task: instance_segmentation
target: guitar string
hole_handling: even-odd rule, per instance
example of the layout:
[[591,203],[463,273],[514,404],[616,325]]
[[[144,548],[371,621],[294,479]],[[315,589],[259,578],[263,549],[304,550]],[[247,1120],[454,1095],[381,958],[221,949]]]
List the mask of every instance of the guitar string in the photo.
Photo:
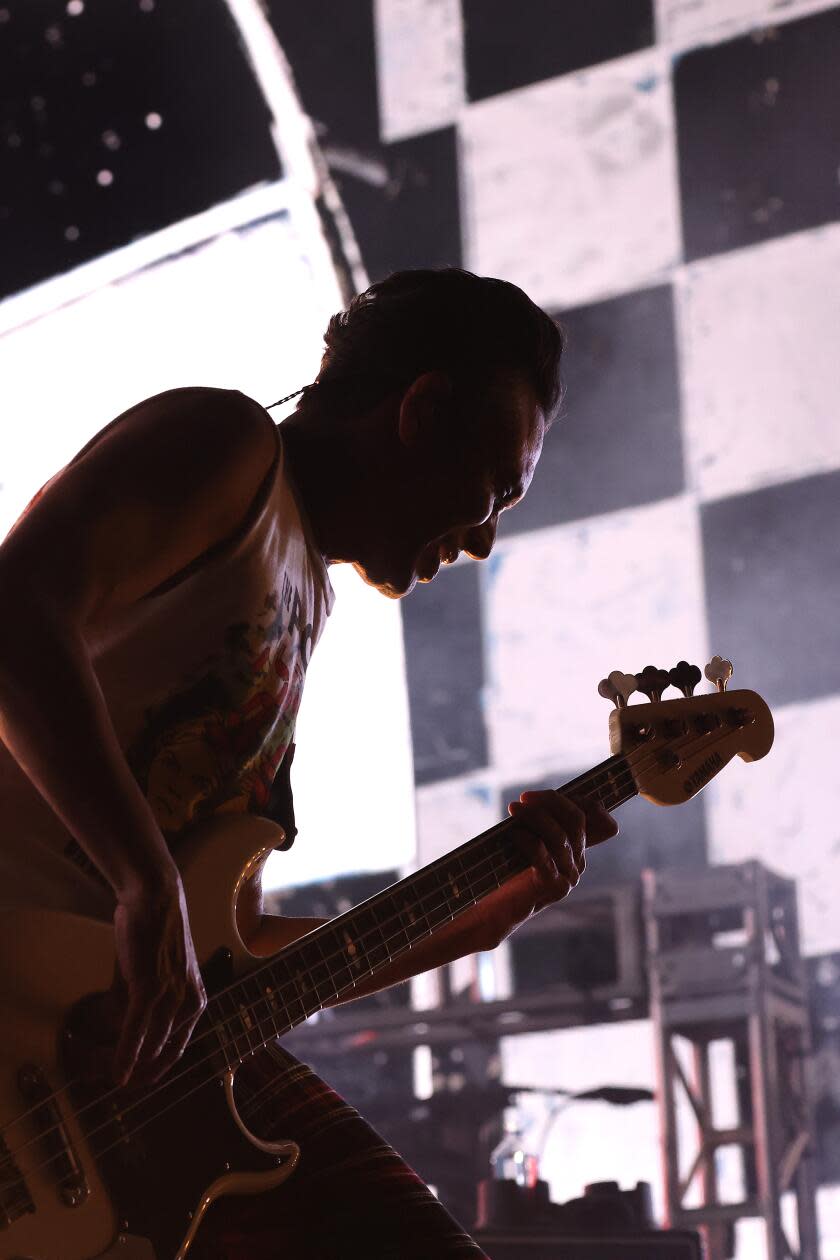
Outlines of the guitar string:
[[[203,1066],[216,1057],[218,1051],[214,1050],[211,1054],[191,1064],[180,1073],[173,1077],[168,1077],[142,1098],[137,1099],[121,1112],[121,1116],[147,1103],[158,1093],[177,1083],[197,1069]],[[59,1090],[43,1098],[26,1112],[6,1124],[0,1132],[4,1133],[28,1115],[41,1108],[61,1094],[79,1083],[78,1080],[66,1084]],[[35,1135],[13,1151],[9,1149],[8,1153],[13,1159],[22,1151],[35,1142],[41,1140],[50,1133],[61,1127],[62,1121]],[[629,772],[624,770],[620,774],[613,776],[615,782],[628,781],[632,789],[627,797],[616,800],[611,807],[616,808],[636,793],[635,781]],[[73,1114],[77,1119],[86,1111],[94,1106],[103,1104],[110,1097],[119,1092],[120,1087],[116,1087],[102,1096],[88,1103]],[[493,874],[501,870],[506,872],[508,876],[514,872],[509,869],[509,859],[504,859],[500,865],[496,864],[495,859],[491,854],[490,858],[484,857],[476,865],[473,872],[490,861],[493,863]],[[378,963],[375,968],[367,970],[366,974],[349,983],[342,988],[335,990],[331,996],[338,997],[344,993],[351,992],[356,986],[359,979],[365,979],[379,969]],[[212,1025],[191,1044],[196,1045],[210,1036],[215,1036],[220,1043],[223,1056],[227,1059],[224,1050],[223,1038],[219,1036],[217,1025]],[[645,748],[637,750],[639,755],[630,754],[626,757],[616,757],[617,762],[624,761],[629,767],[632,760],[638,770],[638,764],[650,750]],[[243,1010],[249,1012],[254,1011],[258,1005],[262,1004],[268,1007],[268,1001],[264,994],[256,1001],[248,1003],[242,1008],[237,1008],[235,1014],[237,1018],[241,1017]],[[245,977],[245,981],[256,979],[260,973],[271,968],[273,964],[277,962],[277,955]],[[582,776],[577,780],[571,781],[576,784],[597,778],[603,778],[607,771],[600,769]],[[364,935],[366,937],[376,932],[384,939],[384,928],[391,922],[396,923],[396,916],[392,916],[391,920],[366,931]],[[276,1024],[272,1011],[266,1017],[257,1017],[256,1021],[261,1031],[262,1025],[266,1019],[270,1021],[276,1034],[280,1036],[280,1030],[276,1028]],[[242,1033],[232,1035],[228,1034],[227,1046],[233,1045],[234,1052],[239,1051],[236,1043],[237,1037],[248,1037],[247,1029]],[[242,985],[243,981],[239,979],[211,999],[214,1001]],[[167,1111],[180,1100],[176,1099],[171,1104],[160,1112],[154,1114],[142,1122],[141,1128]],[[424,917],[428,920],[430,913],[435,913],[449,904],[449,898],[437,904],[431,912],[422,911]],[[283,1032],[289,1031],[307,1018],[314,1010],[289,1023]],[[31,1171],[42,1168],[62,1156],[60,1152],[44,1161]],[[89,1140],[112,1122],[109,1120],[86,1135]],[[598,788],[584,795],[597,797],[599,801],[603,801],[603,788]],[[413,946],[402,945],[388,960],[399,957]],[[243,1057],[249,1057],[265,1044],[265,1039],[255,1048],[249,1044],[247,1054]],[[496,825],[500,829],[508,829],[515,819],[507,819]],[[138,1130],[136,1128],[122,1135],[115,1145],[117,1145]],[[209,1080],[203,1080],[183,1098],[189,1097],[191,1093],[207,1084]],[[427,939],[440,924],[436,924],[434,928],[428,929],[420,939]],[[731,732],[724,732],[707,743],[713,744]],[[344,951],[338,951],[330,955],[330,959],[344,956]],[[318,983],[312,983],[312,992],[319,997]],[[487,894],[483,892],[478,898],[466,904],[471,905],[475,904]],[[421,902],[429,898],[433,893],[428,892],[421,895]],[[400,926],[397,931],[397,936],[404,934],[405,928]],[[685,739],[681,741],[672,741],[672,746],[685,743]],[[303,1007],[299,994],[294,1000]],[[309,972],[311,981],[311,969],[305,966],[302,971]],[[17,1180],[25,1185],[24,1177],[20,1175]],[[222,1022],[226,1030],[227,1020],[223,1015]],[[225,1071],[229,1070],[234,1065],[226,1063]],[[237,1067],[244,1059],[240,1057],[236,1065]],[[700,737],[701,741],[707,738],[705,734]],[[690,735],[685,738],[695,742]],[[314,1009],[323,1009],[323,1004]],[[442,858],[440,862],[445,862],[446,858]],[[461,909],[466,909],[468,905],[464,905]],[[652,755],[654,760],[658,753]],[[103,1150],[99,1155],[107,1153]],[[109,1146],[106,1150],[113,1149]]]
[[[46,1095],[31,1107],[6,1123],[0,1130],[0,1136],[4,1136],[11,1128],[25,1119],[30,1115],[69,1090],[82,1083],[81,1078],[75,1078],[50,1094]],[[279,955],[272,955],[266,962],[243,978],[236,980],[229,985],[213,994],[208,1005],[212,1006],[219,1003],[220,998],[230,995],[246,981],[256,978],[263,970],[268,970],[278,962]],[[108,1100],[108,1098],[120,1092],[121,1086],[115,1086],[109,1091],[73,1114],[80,1116],[88,1106],[100,1105]],[[387,920],[381,925],[366,929],[358,939],[361,943],[376,932],[381,933],[382,929],[389,926],[396,916],[392,916],[391,920]],[[212,1025],[188,1044],[192,1048],[206,1038],[218,1035],[216,1025]],[[295,990],[296,994],[293,1000],[300,1003],[300,998],[297,994],[296,986],[290,980],[283,983],[277,990],[282,994],[285,989]],[[514,821],[513,817],[500,821],[491,831],[510,829]],[[426,900],[439,892],[440,888],[420,894],[418,903]],[[239,1017],[243,1010],[250,1011],[257,1003],[248,1002],[244,1008],[238,1006],[234,1014]],[[321,960],[325,964],[333,959],[343,956],[345,951],[339,950]],[[443,907],[447,902],[441,902],[434,906],[431,911],[421,911],[425,917]],[[581,776],[584,781],[588,778],[602,777],[606,772],[601,770],[597,774],[593,771],[591,775]],[[423,870],[431,870],[444,862],[447,858],[443,857]],[[632,782],[632,776],[623,771],[620,778],[626,781]],[[311,983],[311,968],[305,966],[301,968],[301,973],[308,973]],[[222,1023],[226,1026],[231,1015],[225,1016],[220,1011]],[[597,788],[591,795],[597,795],[599,800],[603,802],[603,797]],[[317,995],[317,986],[313,982],[310,987]],[[299,942],[295,942],[289,948],[290,953]],[[258,1001],[267,1001],[263,994]],[[18,1151],[23,1150],[24,1145],[15,1149]],[[486,856],[480,861],[485,862],[489,860]],[[384,890],[386,896],[388,890]],[[401,927],[400,932],[405,930]],[[620,801],[615,804],[624,803]],[[246,1034],[237,1034],[241,1036]]]
[[[158,1092],[176,1083],[193,1071],[208,1062],[215,1057],[217,1050],[210,1055],[192,1064],[183,1071],[174,1077],[169,1077],[143,1098],[138,1099],[127,1108],[124,1113],[148,1102]],[[238,1053],[237,1037],[248,1036],[247,1028],[242,1034],[230,1034],[228,1027],[229,1016],[222,1015],[222,1022],[226,1035],[226,1041],[219,1034],[218,1026],[213,1024],[191,1044],[194,1046],[209,1037],[217,1037],[223,1054],[226,1045],[233,1048]],[[26,1112],[7,1123],[2,1132],[6,1132],[9,1128],[18,1123],[27,1115],[41,1108],[60,1094],[65,1092],[80,1082],[74,1081],[66,1084],[52,1094],[46,1096]],[[639,764],[650,751],[645,746],[623,758],[619,757],[608,759],[608,763],[602,763],[602,767],[613,760],[618,764],[623,760],[628,767],[633,763],[639,769]],[[605,777],[608,772],[601,767],[584,775],[564,786],[568,788],[574,784],[578,786],[586,782]],[[77,1118],[90,1107],[103,1104],[107,1099],[120,1091],[120,1087],[116,1087],[104,1095],[87,1104],[78,1111],[73,1113]],[[234,1013],[236,1018],[240,1018],[243,1012],[251,1012],[260,1004],[269,1005],[265,995],[261,994],[260,998],[255,1002],[249,1002],[243,1007],[238,1007]],[[36,1135],[14,1151],[9,1153],[14,1156],[34,1142],[40,1140],[49,1133],[61,1126],[57,1124],[51,1129],[47,1129]],[[243,979],[246,981],[256,979],[262,971],[268,970],[277,962],[278,956],[276,955],[271,959],[267,960],[266,964],[256,969]],[[636,791],[635,782],[626,769],[619,774],[613,776],[614,782],[629,781],[631,788],[629,796],[635,795]],[[363,940],[376,931],[384,940],[384,928],[397,919],[392,915],[392,919],[381,925],[376,925],[373,929],[369,929],[364,933]],[[242,986],[244,980],[238,980],[225,989],[214,995],[212,1001],[217,1002],[218,998],[229,994],[235,989]],[[303,966],[302,971],[308,973],[312,991],[316,997],[319,997],[319,991],[318,984],[312,982],[312,973],[309,967]],[[508,829],[514,823],[514,819],[506,819],[490,831]],[[303,1009],[303,1005],[296,987],[287,982],[280,986],[281,996],[284,987],[294,987],[296,992],[295,1000]],[[423,911],[423,915],[428,919],[430,913],[435,913],[448,904],[448,899],[435,906],[431,912]],[[337,990],[330,996],[339,996],[344,992],[350,992],[355,986],[355,980],[341,990]],[[602,795],[603,788],[597,788],[587,795],[597,796],[600,801],[604,799]],[[422,894],[420,900],[424,901],[441,890],[437,889],[430,893]],[[372,970],[368,970],[366,974],[356,979],[365,979],[379,969],[378,966]],[[615,808],[630,797],[624,797],[615,801],[611,807]],[[284,1032],[296,1026],[302,1019],[298,1019],[291,1022]],[[330,959],[343,956],[345,951],[338,951],[330,955]],[[247,1056],[256,1052],[249,1042]],[[426,939],[434,929],[429,929],[420,939]],[[447,860],[445,856],[431,867],[444,863]],[[484,865],[489,859],[485,856],[478,865]],[[275,1024],[273,1013],[269,1012],[268,1018]],[[714,743],[724,735],[719,735],[713,740],[707,742]],[[403,933],[406,929],[399,927],[397,935]],[[706,738],[706,733],[700,737],[701,741]],[[263,1018],[256,1021],[262,1026]],[[321,959],[325,964],[329,960]],[[322,1009],[322,1005],[314,1009]],[[686,736],[690,741],[692,736]],[[686,743],[684,738],[680,743]],[[482,898],[487,893],[481,893]],[[514,873],[509,870],[508,875]],[[494,869],[503,869],[499,866]],[[310,1011],[303,1019],[307,1018]],[[691,742],[697,742],[696,738]],[[400,949],[400,955],[404,951]],[[94,1129],[93,1133],[99,1131]],[[677,741],[672,741],[673,745]],[[239,1057],[239,1062],[243,1061]]]
[[[249,1043],[245,1055],[241,1054],[237,1041],[250,1036],[247,1029],[238,1034],[231,1034],[228,1028],[228,1023],[231,1017],[222,1015],[221,1021],[226,1035],[222,1038],[217,1024],[213,1025],[190,1044],[190,1049],[209,1037],[214,1037],[219,1044],[209,1055],[188,1065],[178,1074],[167,1077],[149,1093],[135,1100],[120,1111],[120,1118],[139,1107],[145,1105],[158,1093],[180,1082],[186,1077],[213,1060],[221,1053],[225,1061],[225,1071],[240,1065],[243,1060],[256,1052],[266,1044],[265,1038],[256,1048]],[[490,875],[503,872],[507,877],[515,872],[510,868],[510,858],[500,858],[497,853],[485,856],[475,863],[470,872],[463,872],[461,878],[471,885],[470,873],[475,878],[486,878],[486,872],[479,876],[478,871],[489,864],[491,868]],[[270,1010],[268,1000],[263,993],[259,998],[234,1011],[234,1016],[239,1018],[243,1011],[254,1012],[258,1006],[263,1005],[268,1009],[268,1013],[261,1017],[256,1015],[256,1023],[259,1029],[258,1036],[262,1035],[263,1023],[270,1023],[274,1035],[281,1035],[281,1031],[277,1026],[275,1013]],[[5,1132],[33,1112],[41,1108],[79,1082],[68,1083],[52,1094],[45,1097],[22,1115],[7,1123],[3,1132]],[[375,973],[379,968],[378,964],[373,969],[369,968],[342,987],[336,988],[335,984],[331,985],[329,998],[338,997],[345,993],[350,993],[357,984]],[[8,1149],[8,1153],[13,1159],[28,1147],[41,1140],[61,1127],[61,1120],[52,1126],[39,1132],[16,1148]],[[95,1106],[102,1105],[111,1097],[120,1091],[118,1086],[104,1095],[87,1103],[77,1111],[71,1112],[77,1119],[85,1112]],[[359,939],[363,940],[376,933],[381,937],[379,948],[385,940],[384,931],[397,921],[395,915],[381,925],[368,929]],[[421,910],[422,916],[429,922],[432,916],[450,904],[446,897],[427,910]],[[283,1033],[289,1031],[311,1015],[314,1011],[307,1011],[301,1016],[290,1020],[282,1030]],[[446,919],[424,930],[422,936],[418,937],[416,943],[429,937],[445,921],[450,921],[455,915],[451,915]],[[387,955],[389,944],[405,934],[405,929],[401,925],[395,933],[388,937],[384,947]],[[400,956],[414,946],[404,944],[389,955],[388,962]],[[470,900],[465,900],[459,909],[466,909],[475,904],[485,896],[489,889]],[[301,970],[309,973],[312,994],[319,998],[319,984],[313,981],[310,967],[305,967]],[[109,1119],[86,1135],[89,1140],[113,1122]],[[439,888],[420,895],[416,903],[420,905],[431,897],[440,892]],[[35,1166],[31,1172],[43,1167],[62,1156],[60,1152]],[[281,994],[283,989],[294,987],[296,994],[294,1000],[305,1010],[296,987],[288,983],[280,986]],[[236,1064],[229,1063],[225,1048],[233,1050],[236,1056]],[[255,978],[263,968],[259,968],[244,979],[249,980]],[[336,951],[330,958],[341,957],[344,951]],[[202,1088],[212,1077],[201,1082],[194,1088]],[[615,801],[615,808],[629,797],[626,797]],[[17,1180],[25,1185],[25,1179],[21,1173]],[[229,990],[214,995],[214,1001]],[[154,1114],[142,1123],[144,1124],[156,1118]],[[501,827],[515,820],[504,820]],[[125,1137],[131,1136],[136,1130],[131,1130]],[[323,1002],[315,1010],[323,1009]],[[287,1009],[292,1003],[285,1002]],[[276,956],[270,962],[276,962]],[[635,788],[630,795],[635,795]],[[236,988],[233,984],[229,989]]]
[[[214,1077],[202,1079],[185,1093],[181,1093],[167,1105],[154,1112],[128,1130],[124,1131],[115,1141],[98,1151],[93,1148],[92,1139],[104,1129],[108,1128],[112,1123],[112,1119],[107,1121],[92,1130],[86,1136],[91,1148],[91,1153],[95,1161],[103,1158],[106,1154],[134,1136],[149,1124],[159,1119],[174,1107],[185,1101],[200,1089],[204,1088],[215,1079],[220,1079],[217,1073]],[[176,1083],[195,1069],[204,1065],[215,1057],[215,1053],[195,1063],[188,1068],[177,1077],[169,1079],[143,1098],[136,1101],[120,1113],[120,1121],[124,1114],[147,1102],[158,1093]],[[30,1172],[41,1170],[63,1156],[61,1151],[37,1164]],[[504,877],[512,873],[509,869],[509,859],[505,859],[499,864],[493,863],[493,873],[501,871]],[[356,986],[355,980],[335,991],[334,996],[339,997],[343,994],[351,992]],[[286,1033],[309,1017],[307,1013],[292,1022],[282,1031]],[[257,1048],[250,1047],[246,1058],[255,1053],[272,1039],[269,1035]],[[412,947],[403,945],[396,950],[392,958],[400,957]],[[26,1183],[23,1175],[19,1175],[16,1182],[26,1188]],[[273,1018],[271,1020],[274,1035],[280,1035]],[[424,935],[424,939],[430,935],[436,929],[430,928]],[[234,1066],[226,1063],[223,1075]],[[447,905],[447,900],[438,904],[437,909]],[[373,975],[377,967],[368,970],[367,975]],[[261,1031],[263,1020],[258,1018],[257,1023]],[[240,1066],[244,1059],[240,1058],[236,1066]],[[483,859],[479,866],[486,864],[487,859]],[[615,807],[625,801],[617,800]],[[634,785],[631,797],[636,794]],[[61,1127],[57,1124],[54,1128]],[[317,996],[317,985],[315,991]]]
[[[209,1077],[205,1076],[185,1092],[181,1091],[172,1101],[124,1131],[116,1141],[98,1151],[94,1149],[93,1138],[115,1122],[112,1116],[85,1135],[91,1148],[94,1159],[100,1159],[112,1149],[134,1136],[148,1124],[160,1118],[175,1106],[184,1101],[200,1089],[204,1088],[215,1079],[219,1079],[219,1074]],[[218,1050],[191,1064],[175,1076],[167,1078],[148,1094],[130,1104],[119,1112],[119,1121],[125,1115],[148,1103],[153,1097],[179,1082],[213,1060],[220,1054]],[[228,1070],[233,1070],[252,1054],[256,1053],[270,1040],[272,1035],[281,1036],[281,1031],[272,1016],[257,1018],[258,1036],[262,1036],[263,1023],[270,1021],[271,1033],[258,1047],[250,1047],[245,1056],[238,1056],[237,1064],[229,1064],[223,1048],[221,1054],[225,1061],[222,1077]],[[8,1150],[8,1154],[14,1161],[22,1151],[61,1127],[63,1122],[59,1122],[39,1133],[13,1150]],[[63,1157],[63,1152],[57,1152],[26,1171],[26,1176],[42,1170]],[[337,997],[355,988],[359,979],[365,979],[376,971],[368,968],[365,974],[341,988],[334,991],[333,995]],[[26,1181],[24,1173],[19,1170],[16,1178],[0,1188],[7,1189],[18,1186],[26,1190]],[[308,1013],[290,1021],[282,1031],[286,1033],[308,1018]],[[102,1105],[105,1099],[98,1099],[87,1104],[74,1114],[78,1117],[83,1112],[98,1104]],[[493,865],[493,873],[507,870],[507,864],[503,861]],[[409,946],[402,946],[393,953],[391,959],[401,956],[404,952],[408,952]],[[441,902],[423,917],[427,917],[448,903]],[[434,928],[428,928],[420,939],[425,939],[433,933]],[[465,903],[464,909],[468,905],[476,903]],[[317,986],[313,989],[317,994]]]
[[[209,1080],[205,1079],[194,1085],[185,1093],[181,1093],[167,1105],[141,1120],[117,1139],[99,1151],[92,1151],[94,1158],[98,1160],[129,1138],[133,1137],[149,1124],[160,1119],[163,1115],[201,1089],[206,1087],[213,1078]],[[504,876],[511,873],[508,869],[508,862],[503,859],[500,863],[492,865],[494,874],[500,872]],[[335,991],[334,996],[339,997],[356,987],[355,982],[351,982]],[[392,958],[397,958],[409,950],[409,946],[402,945],[396,950]],[[304,1016],[294,1021],[283,1031],[288,1032],[298,1024],[304,1022],[308,1016]],[[256,1049],[251,1048],[245,1058],[255,1053],[271,1040],[269,1036]],[[107,1127],[107,1123],[100,1126],[89,1135],[89,1139],[103,1129]],[[271,1023],[275,1035],[280,1035],[272,1018]],[[425,934],[427,938],[436,929],[430,928]],[[263,1021],[257,1018],[257,1024],[261,1030]],[[444,901],[438,904],[439,909],[448,903]],[[42,1167],[52,1161],[48,1160],[38,1166]],[[204,1060],[193,1066],[200,1066],[208,1060]],[[374,974],[375,968],[368,971],[368,975]],[[232,1070],[228,1066],[225,1071]],[[239,1064],[244,1060],[240,1059]]]
[[[215,1057],[215,1050],[211,1055],[192,1064],[177,1076],[169,1078],[163,1082],[154,1090],[142,1098],[138,1099],[126,1109],[122,1114],[137,1107],[149,1102],[158,1092],[176,1083],[190,1073]],[[626,780],[629,779],[631,788],[629,796],[617,799],[612,803],[611,807],[615,808],[626,800],[636,794],[636,786],[631,774],[630,776],[625,769],[620,776],[613,776],[617,779],[622,778]],[[607,772],[601,768],[586,775],[580,776],[579,780],[573,780],[572,783],[580,785],[580,783],[588,781],[593,781],[597,778],[603,778]],[[262,1037],[262,1026],[265,1019],[269,1020],[274,1030],[275,1034],[279,1035],[279,1030],[276,1026],[276,1022],[273,1012],[269,1010],[268,1016],[261,1018],[257,1017],[257,1022],[259,1029],[258,1036]],[[223,1018],[223,1024],[229,1037],[227,1044],[229,1047],[232,1043],[234,1051],[237,1053],[239,1048],[236,1043],[238,1037],[245,1036],[247,1040],[249,1033],[246,1027],[245,1033],[235,1034],[231,1037],[227,1029],[227,1019]],[[268,1001],[263,994],[256,1002],[249,1003],[243,1008],[238,1008],[235,1014],[239,1018],[243,1010],[252,1011],[256,1009],[257,1005],[262,1004],[268,1008]],[[338,997],[356,987],[356,982],[359,978],[364,979],[368,977],[363,975],[342,988],[337,989],[332,985],[334,992],[329,996],[334,997]],[[217,1026],[212,1026],[208,1031],[196,1040],[199,1041],[210,1035],[215,1035],[218,1039],[226,1061],[228,1056],[224,1052],[224,1045],[223,1040],[219,1035]],[[276,960],[276,955],[275,958],[266,963],[264,967],[258,968],[247,976],[245,980],[255,979],[261,971],[269,969]],[[643,748],[637,751],[642,755],[634,757],[633,753],[623,759],[628,766],[632,756],[636,762],[641,761],[645,755],[650,750]],[[509,863],[510,859],[505,859],[500,867],[494,864],[494,872],[501,870],[506,872],[506,877],[513,873],[509,868]],[[34,1141],[41,1139],[53,1130],[47,1130],[42,1133],[37,1135],[32,1139],[21,1147],[11,1154],[16,1154]],[[264,1038],[255,1049],[248,1041],[248,1049],[245,1057],[249,1057],[267,1043]],[[292,1021],[284,1031],[288,1031],[299,1023],[304,1021],[312,1012],[307,1012],[301,1017]],[[384,942],[384,927],[387,925],[376,925],[374,929],[369,929],[365,936],[370,935],[371,931],[376,931]],[[107,1095],[88,1104],[77,1113],[73,1114],[79,1115],[90,1106],[100,1104],[106,1100],[109,1095]],[[491,830],[505,829],[516,820],[511,819],[504,821]],[[389,955],[389,961],[405,952],[406,948],[410,949],[413,946],[403,946],[393,955]],[[599,788],[588,794],[597,796],[599,800],[603,800],[602,792],[603,788]],[[436,913],[437,910],[448,905],[448,898],[440,903],[433,909],[432,913]],[[221,992],[229,992],[235,988],[241,987],[243,981],[237,981],[226,990]],[[320,997],[318,982],[312,984],[312,990],[316,997]],[[101,1128],[106,1127],[109,1122],[92,1131],[87,1137],[91,1139]],[[728,732],[723,733],[707,743],[714,743],[725,736]],[[201,1081],[190,1093],[195,1092],[195,1089],[203,1087],[208,1081]],[[155,1119],[157,1115],[153,1115],[144,1121],[141,1127]],[[367,975],[373,974],[379,968],[378,964],[372,969],[368,969]],[[45,1098],[31,1110],[37,1109],[38,1106],[43,1106],[49,1099]],[[485,864],[488,860],[485,856],[477,865],[475,869]],[[430,928],[421,939],[428,937],[435,929]],[[330,958],[343,956],[344,951],[338,951]],[[180,1100],[176,1099],[163,1111],[167,1111]],[[474,904],[483,897],[487,893],[483,893],[477,898],[469,904]],[[426,900],[431,894],[428,892],[422,895],[421,900]],[[310,968],[304,966],[303,970],[309,972],[310,982],[312,978]],[[304,1010],[299,994],[295,999]],[[131,1134],[126,1134],[118,1140],[118,1144]],[[423,915],[428,921],[429,917],[429,912],[423,911]],[[400,927],[398,931],[398,935],[405,932],[404,927]],[[52,1157],[44,1162],[48,1163],[61,1155]],[[616,763],[620,763],[622,758],[618,757],[614,759]],[[64,1092],[70,1086],[64,1086],[60,1092]],[[7,1127],[8,1128],[18,1121],[11,1121]],[[237,1067],[243,1060],[241,1056],[238,1060]],[[316,1009],[322,1009],[324,1004],[320,1004]],[[230,1069],[231,1065],[226,1063],[226,1070]],[[111,1094],[119,1091],[112,1089]],[[446,859],[445,857],[440,861],[445,863]],[[571,786],[571,783],[564,786],[567,788]],[[386,944],[386,954],[389,952]],[[59,1124],[52,1127],[59,1128]],[[701,740],[706,737],[704,733]],[[391,921],[396,921],[393,916]],[[216,996],[222,996],[221,995],[214,995],[214,1001]],[[22,1176],[18,1180],[23,1181]],[[322,960],[325,964],[327,959]],[[684,743],[685,739],[679,742]],[[451,918],[455,918],[452,914]],[[671,742],[676,744],[676,741]],[[131,1131],[136,1132],[136,1129]],[[441,925],[435,925],[436,927]],[[329,974],[328,966],[327,970]]]

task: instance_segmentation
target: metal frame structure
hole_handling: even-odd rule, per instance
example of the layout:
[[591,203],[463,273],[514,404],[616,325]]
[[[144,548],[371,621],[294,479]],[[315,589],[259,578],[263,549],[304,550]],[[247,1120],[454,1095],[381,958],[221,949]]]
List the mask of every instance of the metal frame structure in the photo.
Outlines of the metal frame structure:
[[504,1036],[648,1018],[648,997],[640,884],[630,882],[602,888],[576,889],[574,899],[547,908],[518,929],[516,937],[545,938],[561,950],[563,938],[597,927],[610,936],[616,961],[616,976],[608,982],[590,988],[564,982],[497,1000],[477,1000],[478,984],[454,994],[446,980],[438,986],[439,1004],[425,1009],[390,1007],[358,1009],[352,1004],[325,1010],[315,1020],[290,1033],[288,1043],[294,1052],[323,1059],[376,1048],[452,1045],[468,1040],[493,1041]]
[[[540,936],[562,949],[562,938],[583,930],[609,930],[616,962],[615,980],[586,989],[565,983],[495,1001],[472,1000],[440,986],[440,1004],[430,1009],[382,1008],[355,1011],[353,1005],[332,1009],[290,1035],[290,1049],[328,1068],[328,1059],[398,1047],[446,1047],[469,1041],[494,1042],[504,1036],[651,1017],[654,1025],[660,1087],[658,1093],[667,1211],[672,1228],[703,1228],[709,1260],[727,1260],[734,1223],[745,1217],[764,1218],[768,1260],[819,1260],[815,1199],[814,1132],[810,1090],[811,1044],[805,968],[800,954],[795,884],[754,862],[682,872],[645,871],[642,882],[576,890],[574,898],[550,908],[520,928],[516,935]],[[734,1124],[717,1126],[712,1047],[721,1040],[730,1044],[730,1078],[723,1091],[737,1096],[739,1116]],[[728,1146],[740,1150],[744,1194],[739,1202],[724,1202],[719,1152]],[[780,1200],[789,1191],[795,1196],[798,1236],[797,1250],[785,1234]],[[688,1110],[697,1138],[686,1169],[681,1171],[680,1120]]]
[[[709,1260],[724,1260],[731,1254],[729,1239],[737,1219],[759,1216],[765,1223],[767,1260],[818,1260],[819,1250],[815,1201],[814,1132],[809,1083],[810,1029],[805,973],[799,947],[795,884],[753,861],[690,874],[648,870],[643,877],[651,1008],[657,1051],[664,1173],[669,1224],[703,1229]],[[734,1147],[739,1153],[742,1195],[738,1202],[725,1201],[720,1151]],[[794,1245],[782,1221],[782,1197],[790,1191],[795,1202],[798,1239]],[[684,1170],[680,1109],[694,1119],[695,1141]],[[716,1043],[728,1043],[729,1065],[724,1073],[713,1071],[711,1048]],[[720,1094],[729,1094],[735,1106],[727,1124],[718,1119]]]

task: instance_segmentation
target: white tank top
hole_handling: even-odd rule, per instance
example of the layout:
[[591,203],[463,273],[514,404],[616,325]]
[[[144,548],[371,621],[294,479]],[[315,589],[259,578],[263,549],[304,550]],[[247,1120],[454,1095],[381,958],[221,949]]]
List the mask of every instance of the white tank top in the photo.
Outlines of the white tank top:
[[[92,661],[121,746],[165,836],[172,843],[191,822],[221,811],[264,813],[275,776],[292,738],[307,666],[333,604],[334,595],[325,565],[286,470],[280,432],[266,415],[278,442],[275,458],[239,531],[129,608],[88,630]],[[110,917],[115,899],[108,885],[0,741],[0,905],[32,905],[70,910],[100,918]]]

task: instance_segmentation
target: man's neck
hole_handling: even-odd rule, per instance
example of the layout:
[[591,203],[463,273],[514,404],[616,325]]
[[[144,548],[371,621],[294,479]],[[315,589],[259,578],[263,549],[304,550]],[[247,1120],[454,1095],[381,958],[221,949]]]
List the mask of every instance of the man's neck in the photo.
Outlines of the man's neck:
[[292,416],[282,422],[279,428],[291,479],[297,489],[320,551],[328,563],[354,561],[359,559],[367,534],[373,527],[369,510],[372,499],[372,469],[359,441],[348,438],[353,429],[319,423],[317,418]]

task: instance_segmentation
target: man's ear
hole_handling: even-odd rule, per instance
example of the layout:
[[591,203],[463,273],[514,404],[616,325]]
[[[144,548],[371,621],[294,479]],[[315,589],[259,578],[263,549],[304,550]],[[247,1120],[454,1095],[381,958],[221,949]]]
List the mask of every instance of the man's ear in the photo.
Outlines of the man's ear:
[[400,404],[398,420],[398,433],[400,441],[408,447],[434,436],[437,422],[442,418],[452,394],[452,381],[446,372],[435,370],[420,374],[405,391]]

